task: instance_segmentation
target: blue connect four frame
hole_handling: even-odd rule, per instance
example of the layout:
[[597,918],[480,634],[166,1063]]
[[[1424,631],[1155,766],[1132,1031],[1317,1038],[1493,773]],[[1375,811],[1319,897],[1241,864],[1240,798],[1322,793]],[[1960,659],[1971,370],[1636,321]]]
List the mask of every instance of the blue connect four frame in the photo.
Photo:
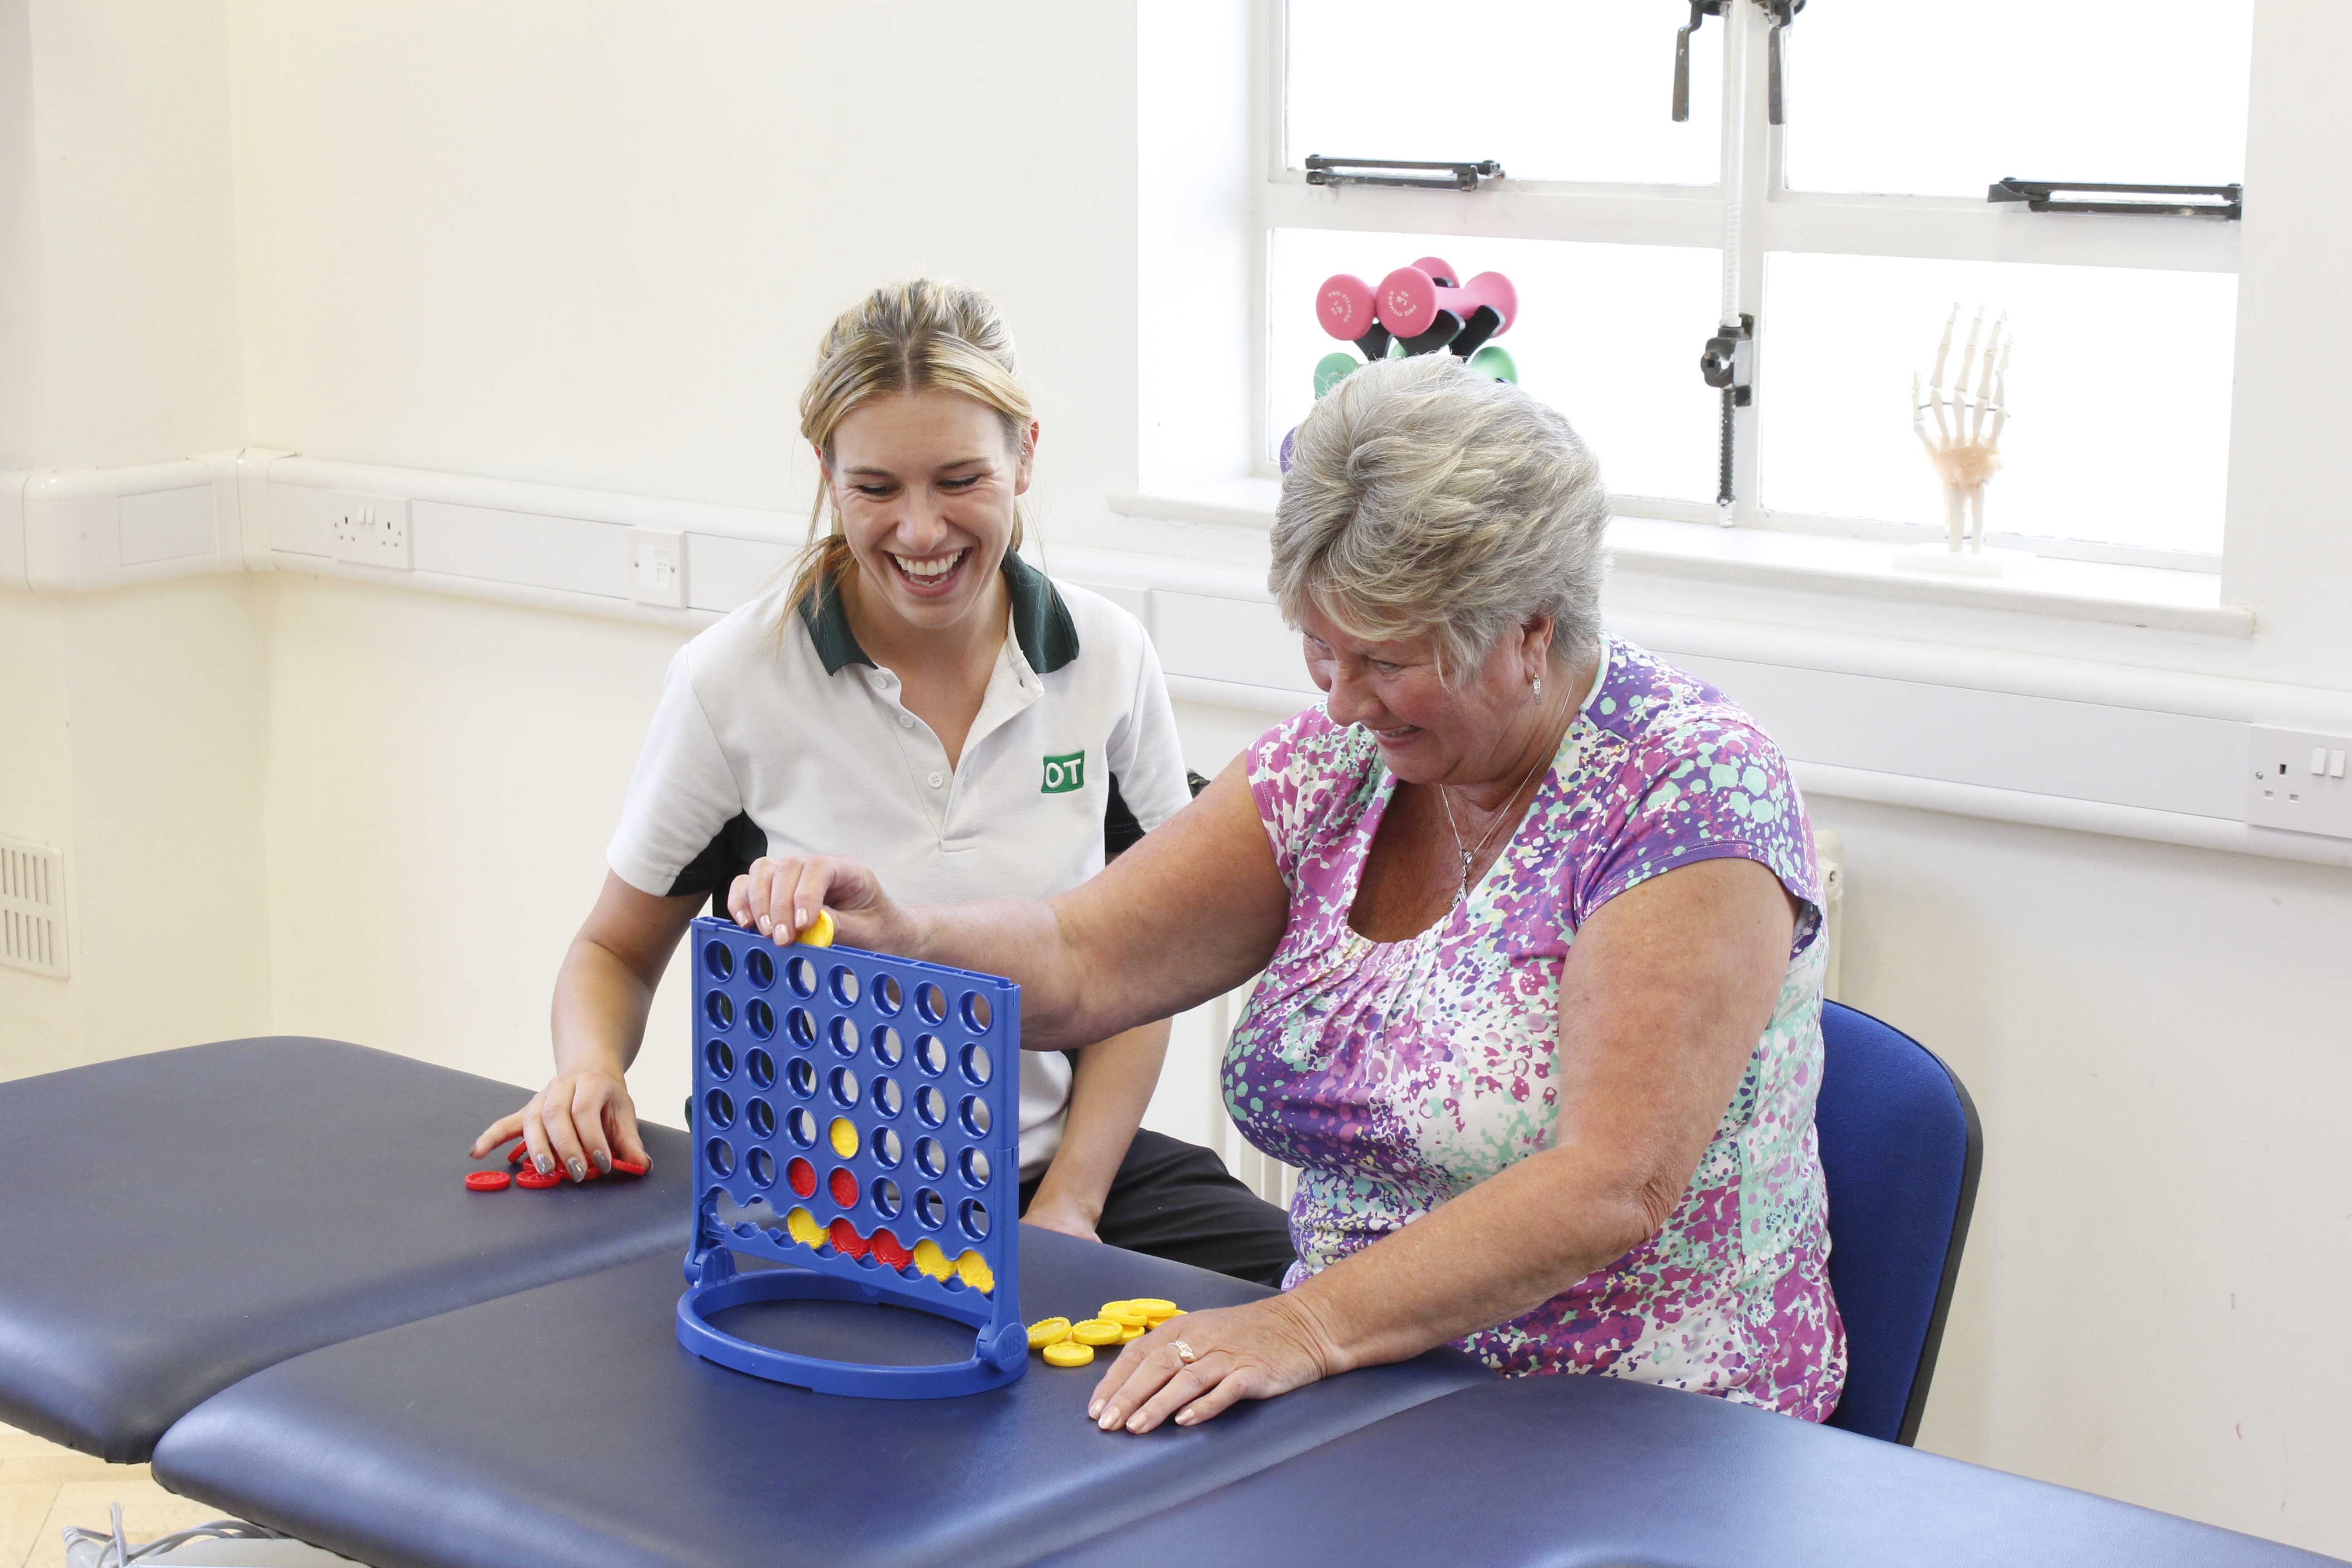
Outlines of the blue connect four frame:
[[[757,933],[708,916],[694,921],[696,1226],[677,1317],[679,1342],[698,1355],[754,1375],[830,1393],[877,1397],[939,1397],[1001,1386],[1026,1372],[1027,1339],[1018,1303],[1019,986],[1001,978],[845,947],[778,946]],[[833,1362],[777,1351],[727,1334],[709,1320],[729,1307],[786,1298],[886,1302],[966,1322],[978,1331],[971,1360],[934,1366],[876,1366]],[[738,1252],[797,1268],[739,1273]]]

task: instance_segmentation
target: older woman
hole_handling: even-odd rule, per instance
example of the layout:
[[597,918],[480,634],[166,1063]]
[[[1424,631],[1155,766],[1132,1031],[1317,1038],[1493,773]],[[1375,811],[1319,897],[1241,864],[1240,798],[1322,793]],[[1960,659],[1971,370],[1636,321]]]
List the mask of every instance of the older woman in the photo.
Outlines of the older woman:
[[1774,743],[1724,696],[1600,628],[1596,613],[1606,500],[1596,462],[1562,418],[1509,384],[1477,379],[1442,355],[1367,365],[1322,401],[1302,426],[1276,518],[1271,586],[1328,700],[1271,730],[1191,805],[1099,876],[1051,901],[901,908],[858,863],[824,858],[761,861],[730,891],[737,920],[788,934],[830,906],[849,942],[1007,974],[1024,984],[1024,1046],[1046,1049],[1101,1038],[1202,1002],[1264,972],[1224,1058],[1224,1101],[1251,1142],[1303,1170],[1290,1220],[1300,1259],[1278,1298],[1188,1315],[1129,1343],[1097,1387],[1088,1412],[1104,1428],[1193,1423],[1337,1372],[1454,1342],[1504,1373],[1597,1372],[1712,1394],[1816,1420],[1834,1408],[1844,1372],[1843,1333],[1826,1275],[1825,1203],[1811,1114],[1821,1058],[1819,888],[1804,810]]

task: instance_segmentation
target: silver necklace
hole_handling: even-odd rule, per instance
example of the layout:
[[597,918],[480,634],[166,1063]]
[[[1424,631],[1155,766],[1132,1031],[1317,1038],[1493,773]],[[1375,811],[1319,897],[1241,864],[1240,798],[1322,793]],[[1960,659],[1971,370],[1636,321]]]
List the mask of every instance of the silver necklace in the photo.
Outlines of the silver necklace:
[[1557,754],[1558,745],[1557,742],[1550,750],[1541,754],[1514,791],[1495,820],[1475,846],[1465,847],[1450,802],[1450,795],[1444,784],[1436,785],[1461,861],[1460,899],[1465,901],[1471,886],[1473,866],[1504,823],[1511,819],[1512,808],[1521,792],[1548,761]]

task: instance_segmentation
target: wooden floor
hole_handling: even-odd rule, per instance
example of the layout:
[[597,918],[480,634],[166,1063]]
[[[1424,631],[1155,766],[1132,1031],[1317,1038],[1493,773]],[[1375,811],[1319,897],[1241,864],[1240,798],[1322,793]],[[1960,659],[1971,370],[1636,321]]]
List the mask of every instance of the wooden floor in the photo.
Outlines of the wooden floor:
[[114,1466],[0,1425],[0,1568],[62,1568],[66,1561],[61,1531],[69,1524],[108,1529],[110,1504],[121,1503],[125,1535],[133,1544],[221,1517],[217,1510],[172,1495],[151,1479],[147,1465]]

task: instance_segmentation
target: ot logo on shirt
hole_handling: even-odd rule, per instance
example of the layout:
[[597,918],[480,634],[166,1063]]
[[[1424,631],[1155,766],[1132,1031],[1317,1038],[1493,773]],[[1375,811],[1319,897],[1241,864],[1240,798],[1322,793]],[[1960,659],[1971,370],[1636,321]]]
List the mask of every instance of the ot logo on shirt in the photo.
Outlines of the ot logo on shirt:
[[1068,793],[1081,790],[1084,785],[1085,752],[1081,751],[1058,756],[1050,755],[1044,758],[1044,780],[1041,793]]

